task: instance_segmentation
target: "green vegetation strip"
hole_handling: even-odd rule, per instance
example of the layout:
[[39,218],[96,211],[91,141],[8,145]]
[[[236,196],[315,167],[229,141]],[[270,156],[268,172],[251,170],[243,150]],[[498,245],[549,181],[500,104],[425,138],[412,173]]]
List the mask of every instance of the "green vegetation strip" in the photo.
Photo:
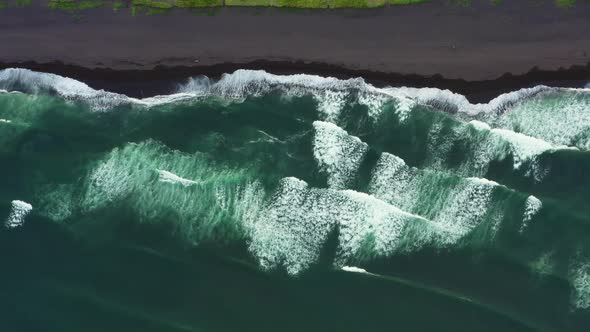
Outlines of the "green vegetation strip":
[[[149,14],[165,13],[174,8],[208,8],[231,7],[237,6],[242,7],[272,7],[295,8],[323,9],[338,8],[375,8],[396,5],[411,5],[431,1],[429,0],[116,0],[112,1],[106,0],[49,0],[46,5],[52,9],[71,11],[80,11],[105,6],[111,7],[115,13],[129,7],[133,15],[140,11]],[[32,5],[32,0],[0,0],[0,10],[13,7],[25,7]],[[551,0],[558,7],[565,8],[572,7],[577,0]],[[446,0],[450,3],[459,6],[468,6],[472,5],[472,0]],[[489,0],[495,5],[501,5],[502,0]]]

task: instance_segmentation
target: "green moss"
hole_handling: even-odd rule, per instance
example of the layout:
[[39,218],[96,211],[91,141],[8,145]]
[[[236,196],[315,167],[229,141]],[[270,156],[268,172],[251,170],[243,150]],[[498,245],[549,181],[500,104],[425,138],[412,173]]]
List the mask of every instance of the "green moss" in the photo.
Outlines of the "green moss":
[[248,6],[267,7],[272,6],[272,4],[270,0],[226,0],[225,3],[226,6]]
[[74,0],[49,0],[48,7],[52,9],[71,11],[83,10],[95,8],[105,5],[103,0],[86,0],[78,2]]
[[145,11],[147,15],[151,15],[164,14],[169,12],[174,6],[173,4],[166,2],[161,1],[141,0],[133,0],[132,11],[132,15],[134,16],[140,12]]
[[387,4],[400,5],[406,5],[429,1],[427,0],[225,0],[225,6],[246,6],[269,7],[305,8],[373,8],[382,7]]
[[115,1],[113,4],[113,11],[116,12],[117,12],[121,9],[125,7],[125,3],[119,1]]
[[183,8],[191,8],[212,7],[216,7],[223,6],[223,0],[175,0],[174,2],[175,6]]
[[16,6],[19,7],[23,7],[30,6],[32,4],[32,0],[16,0]]
[[[171,9],[175,7],[184,8],[219,8],[225,6],[276,7],[296,10],[301,9],[357,8],[375,8],[390,5],[412,5],[431,1],[429,0],[224,0],[160,0],[156,1],[152,0],[133,0],[132,5],[131,14],[134,16],[140,12],[145,12],[150,15],[166,13]],[[49,8],[71,11],[84,10],[98,7],[105,4],[105,0],[49,0],[48,4]],[[572,7],[576,2],[576,0],[552,0],[557,7],[564,8]],[[452,4],[466,7],[472,5],[472,0],[445,0]],[[115,12],[127,5],[120,0],[114,0],[112,5]],[[30,5],[32,0],[15,0],[18,7],[23,6]],[[7,8],[6,0],[0,0],[0,9]],[[499,5],[504,0],[488,0],[495,5]]]
[[169,9],[173,7],[173,5],[169,3],[160,1],[151,1],[149,5],[149,7],[159,9]]
[[151,0],[133,0],[132,4],[135,6],[149,6],[149,5],[151,2]]
[[95,8],[100,7],[104,5],[103,1],[99,0],[91,0],[87,1],[81,1],[78,5],[78,9],[83,10]]
[[69,11],[73,11],[77,9],[77,5],[75,1],[73,0],[50,0],[48,4],[48,8]]
[[374,8],[381,7],[385,5],[385,0],[329,0],[329,8]]
[[568,8],[574,6],[574,5],[576,2],[576,0],[554,0],[554,2],[557,7],[564,8]]
[[281,7],[300,8],[328,8],[328,3],[327,1],[319,0],[276,0],[276,2],[277,6]]

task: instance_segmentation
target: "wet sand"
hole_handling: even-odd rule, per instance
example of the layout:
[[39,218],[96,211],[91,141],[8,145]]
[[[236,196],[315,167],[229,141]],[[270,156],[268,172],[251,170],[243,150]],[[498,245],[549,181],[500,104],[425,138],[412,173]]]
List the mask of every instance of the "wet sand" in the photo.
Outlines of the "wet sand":
[[[47,9],[39,4],[25,8],[0,11],[0,67],[19,65],[63,73],[65,67],[108,70],[112,79],[112,70],[130,73],[176,68],[190,74],[201,73],[205,74],[242,67],[318,73],[341,73],[345,76],[366,75],[385,81],[436,77],[420,84],[447,87],[457,86],[455,79],[471,81],[487,81],[496,79],[507,73],[522,75],[535,67],[549,71],[576,66],[571,72],[576,75],[554,74],[533,80],[547,81],[552,79],[583,81],[590,78],[590,70],[586,65],[590,60],[590,2],[581,2],[572,9],[558,9],[550,1],[512,0],[495,7],[487,1],[477,1],[468,8],[437,1],[413,6],[400,6],[369,10],[312,10],[293,12],[277,9],[225,8],[210,16],[178,9],[168,14],[131,16],[128,8],[115,13],[108,7],[85,11],[75,14]],[[98,77],[88,77],[100,81]]]

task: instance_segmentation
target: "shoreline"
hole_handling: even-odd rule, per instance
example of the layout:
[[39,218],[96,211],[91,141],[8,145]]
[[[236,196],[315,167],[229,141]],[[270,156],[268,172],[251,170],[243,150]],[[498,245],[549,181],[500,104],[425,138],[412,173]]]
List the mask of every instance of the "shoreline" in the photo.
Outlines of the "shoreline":
[[440,0],[413,5],[370,9],[311,10],[296,13],[278,9],[242,8],[223,8],[210,16],[175,9],[167,14],[130,16],[129,12],[113,12],[111,8],[103,7],[73,13],[50,9],[37,2],[27,7],[0,11],[0,46],[0,68],[19,67],[55,73],[83,81],[95,87],[138,97],[171,92],[177,83],[191,76],[204,75],[214,78],[237,69],[260,69],[277,74],[306,73],[340,78],[361,77],[375,86],[437,87],[466,95],[473,102],[486,101],[502,93],[539,84],[574,87],[584,86],[590,79],[590,2],[579,2],[571,9],[557,9],[552,1],[524,0],[510,0],[496,6],[485,0],[475,0],[468,8]]
[[45,63],[58,61],[87,68],[148,69],[161,65],[169,67],[200,65],[206,66],[228,63],[242,64],[260,60],[286,62],[327,63],[350,69],[431,76],[438,73],[447,78],[461,78],[472,81],[494,79],[505,73],[522,74],[534,67],[549,70],[590,63],[590,39],[587,34],[590,29],[590,2],[581,3],[571,10],[557,10],[551,2],[532,0],[514,0],[496,7],[483,0],[475,2],[469,7],[452,6],[441,0],[413,6],[391,7],[367,10],[322,10],[299,13],[270,9],[259,13],[256,8],[224,8],[211,17],[180,10],[167,14],[131,16],[125,12],[113,13],[109,8],[98,8],[75,14],[36,6],[0,11],[0,46],[0,63],[27,62]]
[[439,74],[429,76],[350,69],[332,64],[259,60],[247,63],[225,63],[203,66],[164,66],[160,65],[150,69],[132,69],[90,68],[59,62],[42,63],[30,62],[6,63],[0,62],[0,70],[8,68],[21,68],[60,75],[83,82],[95,89],[102,89],[138,98],[174,93],[177,86],[188,78],[203,75],[216,80],[226,73],[231,73],[239,69],[262,70],[274,74],[284,75],[307,74],[341,79],[360,78],[377,87],[396,87],[403,86],[420,88],[427,87],[442,89],[465,95],[471,103],[485,103],[501,94],[538,85],[547,85],[553,87],[583,88],[590,84],[590,62],[584,66],[575,65],[568,68],[561,68],[557,70],[544,70],[533,68],[525,74],[517,75],[506,73],[495,79],[474,81],[444,77]]

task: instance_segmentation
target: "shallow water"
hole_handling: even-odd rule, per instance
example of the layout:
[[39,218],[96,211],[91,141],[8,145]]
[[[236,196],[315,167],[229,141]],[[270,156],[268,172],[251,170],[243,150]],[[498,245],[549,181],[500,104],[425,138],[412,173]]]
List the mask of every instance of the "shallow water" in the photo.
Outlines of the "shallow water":
[[345,81],[308,75],[276,76],[260,71],[237,71],[214,82],[204,77],[190,79],[178,87],[177,94],[140,99],[93,89],[83,83],[63,77],[17,69],[0,70],[0,213],[7,217],[0,238],[4,274],[0,274],[2,325],[11,331],[277,331],[325,330],[550,331],[582,331],[590,322],[590,234],[588,197],[590,180],[590,90],[538,87],[501,95],[487,104],[471,104],[461,95],[436,89],[376,88],[359,79]]

